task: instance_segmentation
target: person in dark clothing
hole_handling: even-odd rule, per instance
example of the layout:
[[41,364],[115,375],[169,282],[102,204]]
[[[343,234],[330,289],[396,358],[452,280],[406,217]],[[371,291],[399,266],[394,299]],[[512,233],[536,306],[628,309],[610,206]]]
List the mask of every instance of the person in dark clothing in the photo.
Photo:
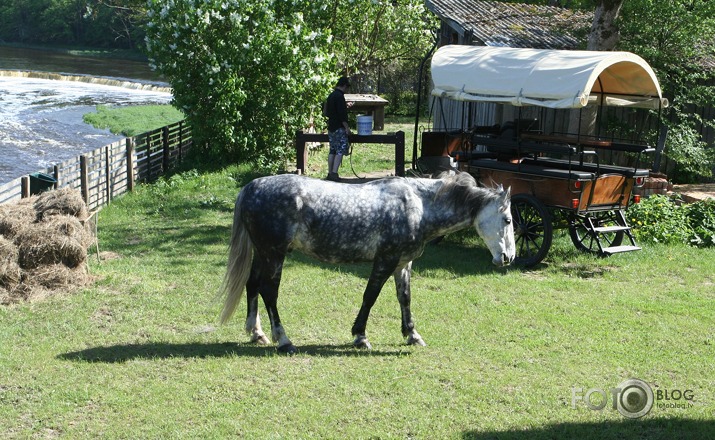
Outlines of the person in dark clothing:
[[344,94],[351,87],[347,77],[341,77],[338,81],[335,88],[332,93],[328,96],[326,104],[326,114],[328,118],[328,132],[330,148],[328,158],[328,173],[327,180],[335,181],[339,181],[338,169],[341,165],[343,157],[349,153],[349,146],[348,137],[351,133],[349,127],[347,110],[350,105],[346,102]]

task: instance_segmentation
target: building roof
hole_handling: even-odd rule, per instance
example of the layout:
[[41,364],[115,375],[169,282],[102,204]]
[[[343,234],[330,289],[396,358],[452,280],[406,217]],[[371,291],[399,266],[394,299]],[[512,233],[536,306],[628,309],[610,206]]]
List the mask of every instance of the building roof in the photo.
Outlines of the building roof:
[[462,35],[471,35],[471,41],[465,41],[466,44],[547,49],[576,49],[582,41],[577,36],[579,28],[589,30],[593,17],[592,13],[577,11],[556,7],[493,1],[450,0],[426,0],[426,7]]

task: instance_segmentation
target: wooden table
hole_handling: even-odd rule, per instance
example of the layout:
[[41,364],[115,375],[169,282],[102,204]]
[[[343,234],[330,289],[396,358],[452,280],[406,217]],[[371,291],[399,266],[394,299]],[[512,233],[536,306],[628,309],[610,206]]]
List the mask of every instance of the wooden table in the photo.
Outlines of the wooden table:
[[353,104],[348,109],[349,112],[356,112],[371,115],[373,116],[373,130],[378,131],[384,130],[384,124],[385,112],[384,107],[390,103],[386,100],[377,95],[369,94],[345,94],[345,101]]
[[[399,132],[377,135],[363,135],[351,134],[348,137],[350,143],[373,143],[394,144],[395,152],[395,175],[405,177],[405,139],[404,132],[398,131]],[[297,169],[299,174],[305,174],[305,168],[308,158],[308,150],[306,147],[306,142],[329,142],[328,133],[306,133],[302,131],[297,131],[295,143],[297,155]]]

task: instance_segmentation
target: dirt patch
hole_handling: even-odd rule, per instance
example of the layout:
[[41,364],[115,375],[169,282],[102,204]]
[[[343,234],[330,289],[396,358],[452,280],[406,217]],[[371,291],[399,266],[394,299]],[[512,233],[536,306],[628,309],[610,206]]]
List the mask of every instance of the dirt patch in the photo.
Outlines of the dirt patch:
[[87,207],[78,191],[69,189],[44,192],[39,196],[24,199],[19,202],[0,206],[0,304],[8,304],[50,296],[57,292],[66,292],[85,285],[91,281],[87,268],[87,249],[94,244],[96,239],[88,222],[89,214]]

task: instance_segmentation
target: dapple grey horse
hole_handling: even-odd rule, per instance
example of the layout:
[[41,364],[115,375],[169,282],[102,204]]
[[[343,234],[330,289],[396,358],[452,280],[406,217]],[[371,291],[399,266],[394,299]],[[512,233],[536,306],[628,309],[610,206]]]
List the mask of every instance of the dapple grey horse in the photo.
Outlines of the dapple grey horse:
[[362,305],[352,328],[355,347],[371,349],[365,333],[368,316],[386,280],[393,274],[402,315],[402,332],[408,344],[426,345],[415,329],[410,309],[410,281],[412,261],[423,253],[426,242],[473,225],[489,249],[495,265],[502,266],[514,261],[515,251],[509,190],[481,188],[469,174],[461,173],[439,179],[413,178],[388,178],[361,184],[336,183],[290,174],[265,177],[253,180],[242,189],[236,201],[227,270],[221,292],[225,296],[221,319],[222,324],[232,316],[245,288],[247,295],[247,309],[246,330],[254,343],[265,344],[269,342],[261,327],[258,311],[258,295],[261,295],[270,319],[272,340],[277,343],[279,352],[292,354],[297,351],[282,326],[277,307],[278,292],[285,255],[294,249],[322,261],[330,263],[372,262],[372,270],[364,293]]

